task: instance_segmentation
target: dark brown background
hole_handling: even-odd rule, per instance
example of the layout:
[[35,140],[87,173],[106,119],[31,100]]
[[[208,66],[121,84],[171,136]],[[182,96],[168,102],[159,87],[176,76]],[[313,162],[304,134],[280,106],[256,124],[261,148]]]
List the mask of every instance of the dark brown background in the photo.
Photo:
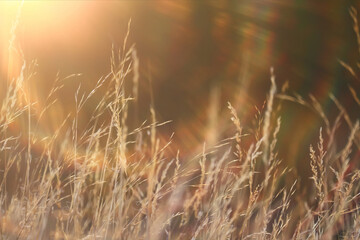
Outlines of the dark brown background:
[[[73,73],[84,73],[81,77],[70,79],[62,91],[56,113],[59,119],[65,116],[65,112],[74,106],[74,93],[81,81],[85,90],[93,87],[98,78],[106,74],[110,69],[111,45],[120,46],[126,33],[128,21],[132,19],[129,43],[135,43],[140,61],[140,82],[139,119],[149,119],[150,89],[153,89],[155,107],[159,121],[174,120],[171,124],[159,129],[167,137],[175,130],[175,148],[181,148],[185,154],[194,150],[205,139],[208,122],[208,108],[211,89],[221,89],[219,108],[220,119],[226,119],[220,124],[229,124],[229,115],[226,105],[227,101],[240,103],[238,111],[246,125],[251,126],[256,106],[261,107],[265,99],[270,85],[269,70],[272,65],[275,69],[278,86],[289,80],[289,92],[297,92],[306,98],[310,93],[316,96],[329,115],[335,116],[338,112],[327,96],[332,91],[351,111],[352,117],[358,117],[357,109],[348,91],[348,83],[357,88],[358,83],[338,62],[339,58],[354,67],[359,58],[349,10],[351,4],[360,9],[359,1],[291,1],[287,0],[201,1],[137,1],[51,1],[44,3],[25,2],[17,31],[17,43],[21,48],[27,61],[38,59],[37,75],[31,81],[32,95],[42,99],[46,96],[58,71],[64,77]],[[295,104],[285,103],[282,114],[283,122],[280,144],[288,144],[281,154],[289,164],[302,167],[307,158],[308,147],[318,133],[319,127],[323,124],[317,114]],[[1,83],[4,88],[8,74],[7,49],[11,22],[15,17],[17,7],[1,2],[1,32],[0,43],[2,51],[1,66]]]

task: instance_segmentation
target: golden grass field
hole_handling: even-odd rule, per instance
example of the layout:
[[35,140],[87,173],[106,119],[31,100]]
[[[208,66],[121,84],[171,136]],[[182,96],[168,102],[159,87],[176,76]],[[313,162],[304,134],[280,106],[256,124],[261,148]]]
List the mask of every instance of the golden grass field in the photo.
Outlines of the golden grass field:
[[[227,106],[219,106],[216,89],[212,92],[209,107],[210,123],[206,130],[205,139],[189,153],[178,150],[173,143],[174,135],[161,135],[161,128],[168,125],[171,121],[160,121],[153,102],[148,103],[147,120],[135,119],[134,115],[138,112],[139,87],[142,83],[139,68],[142,63],[136,45],[129,40],[132,30],[130,21],[122,43],[113,45],[109,62],[109,71],[93,83],[90,90],[78,83],[73,95],[59,94],[69,84],[67,80],[77,77],[77,73],[66,76],[58,74],[51,89],[44,98],[35,99],[28,81],[35,76],[36,62],[26,60],[16,42],[17,37],[14,30],[9,43],[8,69],[16,69],[8,74],[1,94],[0,123],[0,239],[360,239],[360,172],[359,168],[360,134],[359,120],[354,118],[336,97],[329,92],[329,97],[336,106],[336,117],[328,117],[321,103],[313,96],[307,98],[298,94],[291,94],[286,84],[277,86],[277,69],[268,68],[270,88],[260,101],[264,101],[263,107],[256,110],[251,118],[255,124],[250,124],[239,117],[240,106],[238,102],[228,102]],[[310,169],[311,181],[301,180],[301,173],[279,156],[279,152],[289,147],[284,141],[279,145],[279,135],[283,122],[282,118],[283,104],[289,102],[310,109],[322,120],[322,127],[316,129],[317,138],[315,143],[300,146],[305,157],[302,163]],[[354,7],[348,12],[352,18],[354,32],[360,49],[359,15]],[[360,107],[359,90],[349,84],[349,96]],[[343,68],[356,78],[359,65],[353,66],[343,62]],[[347,129],[345,138],[338,137],[340,125]],[[70,99],[74,103],[74,108],[60,106]],[[224,119],[217,117],[218,107],[225,112]],[[14,19],[14,29],[22,23]],[[298,122],[301,131],[301,118]]]

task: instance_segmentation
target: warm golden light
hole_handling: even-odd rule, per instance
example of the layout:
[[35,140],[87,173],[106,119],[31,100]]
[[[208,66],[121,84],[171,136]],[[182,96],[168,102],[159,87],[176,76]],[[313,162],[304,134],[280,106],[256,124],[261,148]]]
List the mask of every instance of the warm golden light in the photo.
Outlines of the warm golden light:
[[19,69],[20,60],[24,52],[29,52],[28,45],[32,48],[48,48],[50,45],[56,49],[56,42],[62,42],[69,43],[87,30],[83,28],[84,22],[81,20],[85,18],[87,14],[91,14],[92,6],[91,2],[83,1],[0,1],[0,49],[2,53],[2,57],[1,69],[8,71],[8,76],[14,76]]
[[147,1],[143,0],[91,1],[0,1],[0,239],[249,239],[358,239],[360,231],[359,189],[360,183],[360,143],[359,94],[360,6],[350,6],[348,1],[328,0],[326,6],[318,1],[242,0]]

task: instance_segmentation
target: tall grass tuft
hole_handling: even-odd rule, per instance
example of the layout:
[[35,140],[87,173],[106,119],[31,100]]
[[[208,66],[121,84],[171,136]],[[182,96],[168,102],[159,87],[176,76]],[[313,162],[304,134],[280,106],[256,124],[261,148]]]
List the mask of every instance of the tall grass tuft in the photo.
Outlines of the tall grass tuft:
[[[136,107],[139,83],[139,61],[135,47],[127,42],[129,31],[121,47],[114,46],[110,63],[111,71],[96,82],[91,92],[85,92],[79,85],[74,97],[75,110],[67,115],[56,129],[46,136],[36,135],[41,119],[51,114],[52,94],[62,88],[62,80],[57,81],[47,100],[46,108],[39,110],[27,95],[24,83],[31,74],[25,61],[18,77],[11,81],[1,102],[0,119],[0,200],[1,204],[0,221],[0,234],[2,239],[334,239],[360,239],[359,183],[360,173],[353,163],[360,159],[354,152],[359,150],[359,121],[353,122],[335,96],[330,96],[339,108],[339,115],[333,122],[327,118],[321,106],[313,96],[309,103],[298,95],[292,96],[277,92],[275,70],[270,71],[271,86],[266,101],[265,110],[255,130],[254,140],[249,144],[244,144],[244,140],[254,133],[244,126],[233,105],[229,103],[229,124],[233,124],[234,136],[209,146],[204,144],[201,152],[194,157],[185,158],[180,151],[172,156],[168,150],[172,139],[166,142],[159,137],[158,128],[167,123],[157,121],[155,108],[150,107],[149,120],[134,128],[129,122],[129,108]],[[319,131],[319,139],[316,146],[306,146],[303,150],[309,153],[307,163],[311,168],[313,184],[310,188],[310,197],[298,191],[300,183],[294,176],[294,170],[283,167],[278,150],[287,146],[278,146],[278,134],[281,129],[281,117],[276,110],[284,99],[296,102],[311,108],[324,120],[324,126]],[[347,142],[343,148],[338,149],[336,131],[341,121],[346,121],[350,130]],[[81,119],[85,108],[93,112],[85,125]],[[100,98],[95,106],[89,102],[99,94]],[[356,89],[349,88],[357,103]],[[352,18],[357,19],[356,10],[351,9]],[[16,124],[22,128],[15,130],[10,127]],[[130,84],[132,93],[125,91]],[[354,30],[358,34],[357,21]]]

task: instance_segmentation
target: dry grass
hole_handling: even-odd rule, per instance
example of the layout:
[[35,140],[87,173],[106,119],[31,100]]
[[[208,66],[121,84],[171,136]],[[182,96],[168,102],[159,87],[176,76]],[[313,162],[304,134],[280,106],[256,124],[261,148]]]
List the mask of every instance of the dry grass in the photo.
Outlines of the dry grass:
[[[290,96],[277,92],[274,73],[271,69],[271,88],[267,98],[265,111],[262,115],[252,144],[243,144],[243,139],[251,134],[238,118],[236,109],[229,103],[229,119],[234,123],[234,137],[209,148],[204,144],[202,152],[192,159],[181,159],[181,153],[171,156],[167,151],[170,142],[164,142],[159,139],[156,129],[164,123],[157,122],[154,108],[150,109],[150,122],[145,122],[136,128],[129,128],[128,110],[137,99],[139,79],[139,63],[134,45],[127,48],[126,37],[124,44],[118,51],[113,50],[111,62],[111,72],[98,81],[91,92],[85,94],[79,86],[75,96],[76,107],[52,134],[42,137],[35,135],[41,118],[45,118],[53,101],[51,96],[63,86],[60,79],[47,99],[48,105],[39,111],[28,98],[23,84],[29,76],[29,68],[25,63],[17,79],[12,80],[2,101],[0,116],[0,165],[1,239],[333,239],[360,239],[359,201],[360,171],[353,167],[358,158],[353,152],[359,150],[359,122],[353,123],[341,104],[332,96],[340,111],[339,116],[332,122],[326,116],[319,103],[312,97],[309,103],[299,96]],[[277,136],[281,127],[281,119],[274,109],[278,109],[279,99],[291,100],[311,108],[324,120],[324,132],[320,129],[318,145],[304,150],[309,152],[308,163],[312,171],[312,194],[306,198],[297,189],[299,184],[289,169],[283,168],[276,150],[285,146],[277,146]],[[342,149],[337,149],[336,130],[343,118],[351,130],[347,142]],[[85,105],[93,111],[86,128],[79,128],[79,121]],[[100,90],[106,92],[95,107],[88,106],[90,100]],[[17,122],[25,122],[22,128],[15,131],[10,128]],[[125,90],[125,82],[132,83],[132,91],[129,95]],[[353,98],[358,102],[355,89],[350,88]],[[352,16],[356,20],[356,11],[352,9]],[[26,135],[26,145],[21,141]],[[41,151],[34,151],[41,144]]]

